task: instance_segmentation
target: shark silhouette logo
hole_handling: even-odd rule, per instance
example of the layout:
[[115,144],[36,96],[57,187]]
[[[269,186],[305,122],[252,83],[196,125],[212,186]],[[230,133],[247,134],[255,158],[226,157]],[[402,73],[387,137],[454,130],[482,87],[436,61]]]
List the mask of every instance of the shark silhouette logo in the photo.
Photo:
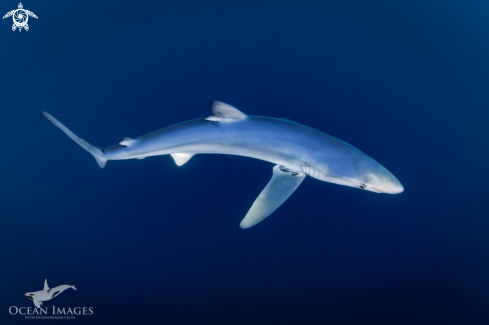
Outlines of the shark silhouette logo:
[[34,305],[38,308],[41,306],[43,301],[48,301],[54,298],[60,294],[61,293],[70,288],[77,290],[75,286],[65,285],[61,285],[53,288],[49,288],[46,278],[44,285],[44,289],[42,291],[30,292],[26,293],[25,296],[29,299],[33,301]]

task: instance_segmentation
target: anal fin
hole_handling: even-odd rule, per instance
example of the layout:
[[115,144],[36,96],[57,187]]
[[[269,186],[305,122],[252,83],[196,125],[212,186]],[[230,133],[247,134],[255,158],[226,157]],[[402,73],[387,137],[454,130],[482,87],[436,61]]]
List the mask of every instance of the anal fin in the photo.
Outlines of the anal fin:
[[307,176],[303,173],[290,170],[282,166],[276,165],[273,169],[273,176],[267,185],[260,194],[240,224],[240,228],[247,228],[252,227],[266,218],[285,202],[298,187]]
[[175,162],[177,166],[181,166],[185,164],[194,154],[190,153],[173,153],[175,154],[171,154],[171,155]]

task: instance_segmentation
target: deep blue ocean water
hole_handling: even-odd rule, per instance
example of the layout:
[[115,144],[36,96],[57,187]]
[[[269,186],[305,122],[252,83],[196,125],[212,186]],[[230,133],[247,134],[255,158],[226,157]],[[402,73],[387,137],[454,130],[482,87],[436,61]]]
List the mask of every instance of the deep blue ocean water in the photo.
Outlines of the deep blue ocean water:
[[[30,31],[11,32],[12,18],[1,20],[0,123],[0,248],[0,324],[47,322],[9,314],[9,307],[35,307],[23,294],[42,289],[45,278],[51,286],[65,284],[76,285],[42,307],[93,307],[94,314],[56,322],[115,324],[489,324],[489,280],[489,151],[489,4],[483,0],[340,1],[105,1],[25,1],[23,7],[36,13],[39,19],[29,18]],[[40,116],[38,111],[48,111],[80,136],[99,147],[117,144],[123,136],[134,137],[178,122],[209,115],[209,101],[222,100],[249,114],[288,118],[347,141],[382,163],[404,184],[405,192],[398,195],[375,194],[308,178],[282,207],[259,225],[243,231],[238,225],[271,176],[272,164],[247,158],[221,155],[198,155],[179,168],[169,156],[110,162],[101,170],[92,157]],[[0,1],[1,12],[17,9],[17,1]]]

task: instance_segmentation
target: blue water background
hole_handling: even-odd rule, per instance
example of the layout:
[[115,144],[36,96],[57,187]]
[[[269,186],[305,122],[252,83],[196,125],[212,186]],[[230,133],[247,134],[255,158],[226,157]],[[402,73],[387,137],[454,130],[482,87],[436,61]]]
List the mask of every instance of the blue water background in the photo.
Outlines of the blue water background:
[[[11,32],[11,18],[0,21],[0,149],[0,323],[9,325],[34,321],[7,314],[10,306],[33,306],[23,293],[42,289],[44,278],[52,285],[74,284],[79,291],[69,290],[44,306],[93,306],[94,316],[78,316],[74,322],[98,324],[485,324],[489,323],[489,170],[489,4],[485,0],[337,1],[85,1],[25,1],[23,7],[36,13],[40,19],[29,18],[30,31]],[[308,179],[279,210],[255,227],[243,231],[238,224],[271,176],[272,164],[252,159],[220,155],[197,155],[181,168],[168,156],[126,161],[111,161],[101,170],[92,157],[40,116],[38,111],[48,111],[79,135],[99,147],[117,144],[123,136],[134,137],[174,123],[209,115],[209,101],[223,100],[250,114],[289,118],[345,140],[375,158],[401,180],[406,191],[399,195],[382,195]],[[5,13],[18,7],[16,2],[1,1],[0,10]]]

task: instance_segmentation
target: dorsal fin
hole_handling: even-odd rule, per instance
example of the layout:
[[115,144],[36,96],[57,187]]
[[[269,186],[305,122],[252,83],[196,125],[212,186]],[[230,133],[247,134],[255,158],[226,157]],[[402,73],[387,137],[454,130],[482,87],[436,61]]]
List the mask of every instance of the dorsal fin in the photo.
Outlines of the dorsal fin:
[[47,279],[45,279],[44,288],[44,290],[49,290],[49,285],[48,287]]
[[175,162],[177,166],[181,166],[185,164],[194,154],[190,153],[173,153],[175,154],[171,154],[171,155]]
[[123,137],[122,141],[118,144],[126,147],[130,147],[136,140],[128,137]]
[[238,120],[243,119],[247,117],[247,115],[241,112],[241,111],[234,107],[225,103],[217,101],[213,101],[210,105],[213,114],[205,119],[206,120],[218,122],[223,121],[227,121]]

